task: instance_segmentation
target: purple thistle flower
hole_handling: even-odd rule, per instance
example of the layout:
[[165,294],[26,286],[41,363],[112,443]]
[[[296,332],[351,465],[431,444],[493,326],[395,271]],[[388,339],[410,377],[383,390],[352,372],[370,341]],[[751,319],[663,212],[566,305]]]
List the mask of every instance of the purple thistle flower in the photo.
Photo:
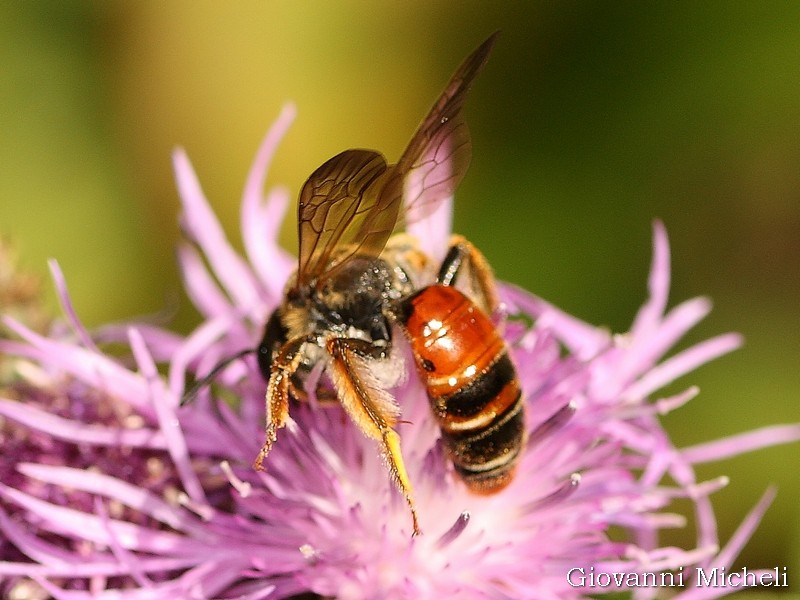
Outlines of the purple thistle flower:
[[[424,389],[413,375],[393,391],[403,411],[399,432],[424,534],[412,539],[407,505],[390,480],[374,443],[364,438],[339,407],[321,407],[312,402],[295,406],[261,473],[251,467],[264,438],[264,382],[251,355],[233,363],[191,405],[179,406],[187,374],[202,377],[223,359],[258,344],[265,319],[278,302],[296,260],[276,244],[277,229],[289,204],[288,192],[277,188],[262,197],[268,165],[295,112],[287,107],[261,146],[244,189],[241,222],[246,260],[230,247],[183,152],[174,154],[177,181],[184,208],[182,226],[190,242],[178,251],[187,291],[205,320],[186,339],[147,325],[111,326],[90,334],[79,324],[57,265],[52,270],[71,332],[46,337],[6,318],[18,341],[0,341],[0,349],[12,358],[18,377],[4,388],[0,411],[4,460],[0,467],[0,592],[6,597],[53,597],[59,599],[286,598],[306,593],[343,599],[447,598],[576,599],[616,588],[578,578],[592,572],[654,573],[689,567],[728,567],[752,533],[775,492],[769,490],[725,546],[718,540],[710,495],[727,483],[725,477],[697,482],[693,465],[800,438],[800,425],[771,427],[690,448],[675,448],[658,419],[696,396],[696,387],[670,397],[658,397],[659,388],[741,344],[738,334],[721,335],[664,358],[675,343],[711,309],[707,299],[693,299],[668,310],[669,258],[666,230],[656,222],[648,299],[626,334],[615,335],[582,322],[529,293],[505,284],[500,291],[508,312],[532,316],[533,328],[512,319],[504,329],[527,400],[529,442],[511,485],[494,496],[472,496],[455,477],[443,453]],[[686,525],[668,506],[679,497],[693,502],[698,540],[691,550],[659,546],[659,531]],[[414,227],[432,253],[441,252],[449,233],[449,210],[442,210]],[[686,586],[680,599],[718,597],[736,590]],[[110,341],[129,350],[111,357],[97,347]],[[635,598],[655,598],[659,588],[636,588]],[[629,534],[624,543],[608,537],[612,527]]]

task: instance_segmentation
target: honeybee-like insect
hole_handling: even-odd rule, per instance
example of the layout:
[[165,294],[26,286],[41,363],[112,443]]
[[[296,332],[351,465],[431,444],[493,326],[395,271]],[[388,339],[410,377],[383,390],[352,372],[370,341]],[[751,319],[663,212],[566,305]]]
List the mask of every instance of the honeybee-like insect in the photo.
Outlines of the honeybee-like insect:
[[[345,151],[324,163],[306,180],[299,197],[299,261],[297,271],[286,287],[285,298],[269,318],[258,351],[259,366],[268,382],[266,440],[254,464],[260,469],[287,418],[290,398],[303,398],[303,378],[322,360],[335,396],[361,432],[380,443],[391,474],[410,507],[415,535],[420,532],[410,482],[403,463],[398,434],[394,430],[401,410],[387,391],[401,376],[393,355],[393,324],[405,333],[455,469],[472,491],[492,494],[508,483],[524,443],[523,403],[515,371],[504,343],[489,317],[498,307],[491,270],[483,257],[466,239],[455,236],[433,284],[423,286],[418,280],[428,261],[410,236],[392,233],[399,221],[422,218],[450,196],[466,171],[471,154],[469,134],[461,113],[469,86],[484,65],[496,38],[494,34],[463,62],[395,165],[389,166],[379,152],[358,149]],[[416,183],[403,213],[403,197],[409,180]],[[462,272],[467,294],[454,287]]]
[[491,36],[462,63],[395,165],[390,166],[379,152],[360,149],[346,150],[322,164],[306,181],[299,196],[299,266],[286,287],[284,300],[269,317],[257,353],[259,367],[266,380],[266,439],[254,465],[260,470],[288,417],[290,399],[305,399],[305,378],[321,362],[327,377],[317,386],[317,397],[335,398],[360,430],[380,445],[392,476],[411,510],[414,535],[420,532],[411,486],[403,461],[399,437],[394,428],[401,412],[388,390],[405,375],[392,330],[404,332],[456,471],[472,491],[491,494],[507,484],[524,443],[523,403],[516,374],[505,345],[489,317],[498,308],[493,277],[485,258],[465,239],[455,235],[437,275],[411,235],[392,232],[401,223],[408,224],[432,212],[454,191],[467,169],[471,154],[470,135],[461,114],[468,88],[485,64],[497,34]]

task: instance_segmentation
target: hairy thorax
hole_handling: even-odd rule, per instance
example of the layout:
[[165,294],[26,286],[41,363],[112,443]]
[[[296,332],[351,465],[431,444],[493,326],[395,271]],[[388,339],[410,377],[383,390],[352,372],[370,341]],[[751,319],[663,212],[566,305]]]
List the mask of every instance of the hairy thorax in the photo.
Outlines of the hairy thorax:
[[[427,271],[428,259],[417,248],[415,240],[407,234],[400,234],[392,238],[379,258],[364,256],[350,257],[339,269],[333,268],[321,282],[313,282],[307,286],[298,286],[293,276],[287,284],[283,303],[276,308],[269,320],[259,350],[259,362],[263,372],[268,372],[277,352],[287,341],[303,337],[307,338],[298,370],[293,379],[296,396],[303,397],[303,382],[315,366],[325,363],[327,356],[325,350],[326,341],[333,336],[368,342],[363,345],[365,357],[374,360],[373,368],[377,376],[387,384],[397,383],[403,376],[390,363],[400,364],[399,358],[392,343],[393,333],[392,308],[432,277]],[[330,391],[323,378],[317,394],[326,397]]]

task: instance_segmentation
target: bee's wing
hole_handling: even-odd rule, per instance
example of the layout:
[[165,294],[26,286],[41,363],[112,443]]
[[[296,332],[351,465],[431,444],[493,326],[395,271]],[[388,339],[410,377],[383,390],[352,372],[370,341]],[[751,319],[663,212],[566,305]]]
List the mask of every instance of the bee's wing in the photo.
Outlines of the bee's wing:
[[388,167],[382,154],[369,150],[347,150],[327,161],[310,176],[301,191],[299,210],[299,260],[297,286],[302,287],[323,280],[355,255],[379,256],[399,220],[406,184],[411,196],[407,199],[403,220],[411,223],[434,211],[440,201],[450,196],[466,172],[471,155],[469,133],[461,114],[468,89],[484,65],[497,37],[496,32],[463,62],[427,116],[417,130],[396,165]]
[[[471,158],[471,142],[468,128],[462,114],[463,105],[472,82],[484,67],[499,32],[495,32],[464,60],[451,79],[443,92],[417,130],[397,163],[393,167],[386,185],[381,193],[381,204],[388,206],[396,203],[398,213],[404,194],[406,201],[400,219],[406,224],[413,223],[433,212],[441,201],[451,196],[466,172]],[[369,227],[371,219],[367,219],[363,227]]]
[[378,206],[379,192],[387,172],[387,163],[380,153],[368,150],[348,150],[332,157],[311,174],[301,190],[298,215],[299,259],[297,285],[304,286],[332,271],[335,265],[341,264],[357,253],[379,254],[390,234],[395,221],[382,239],[377,241],[380,247],[375,251],[366,241],[382,234],[370,228],[365,231],[363,227],[366,218],[382,209]]

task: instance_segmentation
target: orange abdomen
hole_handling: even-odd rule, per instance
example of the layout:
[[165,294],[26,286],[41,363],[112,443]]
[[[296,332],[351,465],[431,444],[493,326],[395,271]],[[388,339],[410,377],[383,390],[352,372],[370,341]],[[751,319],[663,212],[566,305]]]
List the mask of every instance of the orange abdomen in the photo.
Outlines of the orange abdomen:
[[523,405],[518,381],[504,342],[489,318],[468,298],[454,287],[436,284],[425,288],[404,300],[402,307],[402,325],[408,337],[420,377],[423,381],[450,455],[460,475],[475,492],[492,492],[498,490],[510,481],[514,463],[524,443]]
[[412,299],[413,310],[406,324],[415,356],[422,369],[428,390],[435,396],[448,395],[462,388],[474,378],[477,372],[484,371],[505,347],[489,319],[468,299],[455,288],[437,285],[425,288]]

